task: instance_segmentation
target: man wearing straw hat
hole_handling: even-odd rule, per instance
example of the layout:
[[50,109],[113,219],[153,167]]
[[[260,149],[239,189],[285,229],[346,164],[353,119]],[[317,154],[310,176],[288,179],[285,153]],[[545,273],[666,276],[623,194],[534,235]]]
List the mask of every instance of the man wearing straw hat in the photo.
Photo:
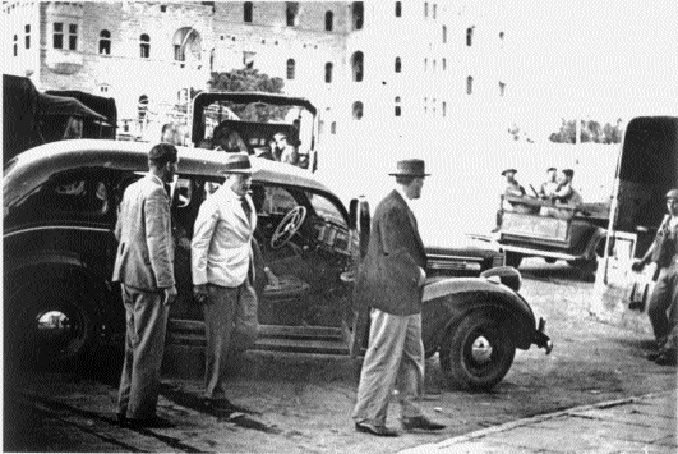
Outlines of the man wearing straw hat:
[[[240,321],[257,329],[256,295],[253,289],[254,276],[253,259],[254,255],[252,242],[257,220],[253,202],[248,192],[252,169],[248,155],[242,152],[229,155],[223,169],[226,181],[202,203],[195,222],[192,246],[192,269],[195,299],[204,306],[206,341],[206,372],[205,376],[206,396],[211,406],[225,408],[231,405],[225,396],[223,379],[229,365],[227,359]],[[256,331],[251,336],[256,338]]]
[[419,198],[426,174],[423,160],[404,160],[398,162],[396,172],[389,175],[396,176],[396,188],[385,197],[376,208],[366,257],[360,271],[356,289],[358,303],[371,308],[370,316],[371,320],[369,342],[361,374],[357,401],[353,415],[356,431],[379,436],[396,436],[398,432],[386,426],[387,408],[393,389],[397,385],[402,409],[402,425],[404,430],[440,430],[445,427],[429,420],[411,400],[413,396],[421,394],[424,378],[424,351],[421,336],[421,303],[425,278],[426,257],[415,217],[407,202]]

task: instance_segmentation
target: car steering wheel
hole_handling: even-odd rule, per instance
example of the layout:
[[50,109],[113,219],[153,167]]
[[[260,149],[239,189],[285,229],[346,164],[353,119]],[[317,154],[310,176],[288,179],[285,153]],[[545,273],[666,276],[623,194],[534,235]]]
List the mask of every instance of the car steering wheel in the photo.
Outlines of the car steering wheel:
[[305,206],[297,206],[289,211],[280,222],[272,236],[270,244],[273,249],[278,249],[287,244],[298,231],[303,223],[307,212]]

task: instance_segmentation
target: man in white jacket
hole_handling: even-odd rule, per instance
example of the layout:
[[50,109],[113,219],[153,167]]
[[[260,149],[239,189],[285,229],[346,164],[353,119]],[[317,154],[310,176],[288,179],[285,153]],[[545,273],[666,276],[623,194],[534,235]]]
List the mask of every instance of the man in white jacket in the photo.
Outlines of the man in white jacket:
[[198,302],[203,304],[207,342],[206,357],[206,396],[214,406],[221,407],[230,405],[225,396],[223,377],[228,366],[227,360],[233,334],[236,312],[242,311],[241,306],[250,304],[248,299],[257,298],[253,289],[254,276],[252,240],[257,218],[252,200],[247,191],[252,170],[248,155],[239,153],[230,155],[223,171],[226,175],[225,182],[203,202],[195,222],[192,246],[192,266],[194,293]]

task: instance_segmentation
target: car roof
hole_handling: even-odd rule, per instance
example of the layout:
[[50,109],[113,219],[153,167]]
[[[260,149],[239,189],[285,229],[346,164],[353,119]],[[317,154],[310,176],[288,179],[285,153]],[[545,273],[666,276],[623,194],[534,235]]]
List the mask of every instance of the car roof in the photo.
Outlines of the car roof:
[[[5,205],[16,197],[20,197],[23,192],[30,190],[57,172],[86,167],[101,167],[120,170],[147,171],[147,154],[153,144],[140,142],[131,142],[96,139],[76,139],[54,142],[33,148],[18,155],[5,165],[4,184]],[[267,182],[273,184],[297,186],[333,195],[331,190],[311,176],[309,172],[294,166],[251,156],[253,171],[252,180],[256,182]],[[223,175],[219,165],[224,163],[228,155],[224,152],[186,147],[177,147],[178,155],[178,173],[192,175],[207,175],[218,176]]]

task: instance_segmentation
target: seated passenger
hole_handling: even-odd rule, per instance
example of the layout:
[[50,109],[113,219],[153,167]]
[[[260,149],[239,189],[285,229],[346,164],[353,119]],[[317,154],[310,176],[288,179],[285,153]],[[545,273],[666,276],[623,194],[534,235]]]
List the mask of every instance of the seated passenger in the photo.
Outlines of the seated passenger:
[[502,176],[506,176],[506,187],[502,195],[502,208],[507,211],[511,211],[525,213],[531,213],[531,207],[506,200],[506,196],[519,197],[526,197],[526,192],[524,187],[519,184],[515,178],[517,171],[516,169],[507,169],[502,172]]
[[237,152],[243,152],[248,153],[248,148],[244,141],[238,132],[227,127],[220,127],[215,128],[213,135],[212,142],[213,149],[218,151]]
[[552,194],[550,198],[554,203],[555,207],[542,207],[540,211],[540,215],[556,217],[569,217],[574,214],[574,210],[567,208],[559,208],[558,205],[577,205],[581,204],[582,199],[578,192],[572,187],[573,169],[563,169],[559,181],[557,189]]
[[546,181],[539,186],[538,196],[543,199],[553,196],[557,189],[559,185],[557,181],[557,169],[551,166],[547,171],[548,176]]
[[272,152],[275,160],[288,163],[294,165],[298,165],[299,156],[296,148],[288,143],[288,138],[286,132],[279,132],[274,135],[273,140],[274,144],[272,148]]

